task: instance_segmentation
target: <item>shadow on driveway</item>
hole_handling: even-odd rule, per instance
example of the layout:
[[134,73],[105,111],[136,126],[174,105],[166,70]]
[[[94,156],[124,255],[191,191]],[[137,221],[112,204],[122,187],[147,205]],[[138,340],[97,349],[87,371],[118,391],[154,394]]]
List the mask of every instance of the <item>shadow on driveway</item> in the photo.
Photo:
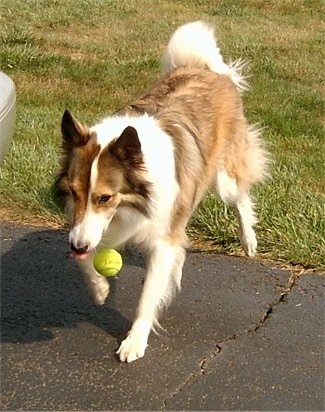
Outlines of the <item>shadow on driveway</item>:
[[74,328],[80,322],[89,322],[98,326],[114,337],[118,338],[123,337],[130,326],[130,321],[121,315],[120,311],[113,308],[116,288],[116,279],[111,280],[111,291],[107,303],[101,307],[93,305],[76,266],[68,257],[67,233],[60,231],[44,230],[24,233],[24,228],[20,228],[21,233],[19,238],[13,239],[4,227],[2,231],[1,288],[1,342],[10,342],[14,343],[23,342],[41,341],[51,339],[53,335],[49,328],[56,327],[63,327]]

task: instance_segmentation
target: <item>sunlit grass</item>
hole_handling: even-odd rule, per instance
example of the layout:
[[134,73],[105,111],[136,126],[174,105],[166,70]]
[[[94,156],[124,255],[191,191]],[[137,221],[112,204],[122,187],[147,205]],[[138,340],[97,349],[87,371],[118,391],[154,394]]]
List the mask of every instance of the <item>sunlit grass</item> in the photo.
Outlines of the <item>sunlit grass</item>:
[[[265,127],[264,137],[273,157],[270,180],[255,190],[260,220],[258,225],[259,251],[267,256],[308,267],[325,268],[325,187],[324,87],[323,67],[324,7],[320,1],[274,1],[248,0],[208,1],[90,0],[84,1],[2,0],[0,7],[0,68],[12,77],[17,87],[17,119],[14,140],[0,172],[0,204],[2,217],[27,221],[63,225],[64,219],[51,199],[51,185],[57,165],[60,142],[60,120],[64,109],[68,108],[85,122],[91,124],[110,113],[149,87],[158,78],[160,55],[169,36],[178,25],[191,20],[206,19],[216,26],[218,40],[226,60],[242,57],[248,59],[251,89],[244,95],[246,113],[252,123],[258,122]],[[236,253],[240,251],[237,236],[237,225],[233,211],[209,196],[194,217],[189,231],[191,236],[210,241],[218,250]]]

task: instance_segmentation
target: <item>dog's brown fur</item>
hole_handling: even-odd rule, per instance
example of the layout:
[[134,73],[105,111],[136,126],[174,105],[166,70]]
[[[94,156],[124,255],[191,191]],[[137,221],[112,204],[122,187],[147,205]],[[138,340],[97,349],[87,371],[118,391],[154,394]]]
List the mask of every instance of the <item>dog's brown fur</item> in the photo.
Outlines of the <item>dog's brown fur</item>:
[[217,168],[224,168],[230,177],[234,178],[242,190],[248,190],[251,185],[264,178],[266,171],[266,163],[261,163],[260,170],[256,170],[256,162],[252,165],[247,163],[245,156],[245,149],[249,143],[247,139],[248,128],[246,119],[244,115],[240,93],[229,76],[216,74],[210,70],[184,67],[172,71],[143,96],[115,113],[119,115],[137,116],[146,113],[156,118],[160,127],[172,137],[175,148],[175,159],[177,179],[181,188],[171,225],[175,234],[178,227],[181,233],[184,229],[189,218],[214,178]]
[[[118,111],[114,115],[138,116],[145,113],[155,117],[160,127],[173,139],[176,170],[176,176],[181,189],[175,205],[171,226],[176,237],[181,236],[189,218],[209,186],[214,181],[217,168],[225,169],[230,177],[234,178],[242,190],[248,190],[250,186],[263,178],[265,174],[266,163],[261,163],[260,170],[256,170],[256,163],[250,165],[245,157],[246,147],[250,143],[247,138],[248,132],[247,120],[244,116],[240,93],[229,76],[217,74],[208,70],[193,68],[179,68],[168,74],[147,93]],[[55,187],[58,197],[69,204],[69,196],[71,192],[75,197],[75,212],[74,222],[78,221],[86,205],[91,164],[99,151],[99,147],[96,143],[96,136],[69,115],[65,115],[62,121],[63,147],[64,153],[61,161],[62,169],[56,181]],[[116,176],[126,172],[119,170],[121,161],[117,155],[118,149],[114,140],[100,156],[99,161],[105,170],[108,166],[111,170],[101,175],[107,185],[108,176]],[[145,214],[150,213],[143,202],[149,189],[146,182],[129,182],[129,188],[124,187],[129,179],[124,179],[123,188],[118,189],[125,193],[140,192],[141,196],[137,196],[133,205]],[[132,164],[132,177],[135,172],[135,163],[141,168],[141,152],[139,151],[137,162]],[[76,177],[73,175],[77,168]],[[83,165],[82,169],[76,165]]]

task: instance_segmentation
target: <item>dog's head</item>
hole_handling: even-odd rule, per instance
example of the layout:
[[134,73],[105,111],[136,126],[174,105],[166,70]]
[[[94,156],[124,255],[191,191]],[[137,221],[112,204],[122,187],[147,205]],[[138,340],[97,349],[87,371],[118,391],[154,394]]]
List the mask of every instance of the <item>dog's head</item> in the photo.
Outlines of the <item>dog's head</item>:
[[66,110],[63,116],[61,126],[63,140],[62,147],[61,170],[57,177],[54,185],[56,197],[64,207],[71,221],[70,242],[73,251],[80,254],[93,250],[100,242],[103,234],[120,208],[125,207],[135,208],[145,215],[149,214],[147,199],[149,195],[150,185],[145,179],[145,169],[141,145],[138,134],[135,128],[128,126],[117,136],[108,137],[106,146],[100,144],[95,131],[83,125],[78,121]]

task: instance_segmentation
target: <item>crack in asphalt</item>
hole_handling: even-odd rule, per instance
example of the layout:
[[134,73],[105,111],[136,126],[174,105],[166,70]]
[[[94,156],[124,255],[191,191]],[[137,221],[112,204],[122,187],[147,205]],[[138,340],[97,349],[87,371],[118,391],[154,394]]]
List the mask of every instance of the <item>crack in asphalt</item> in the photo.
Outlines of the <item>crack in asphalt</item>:
[[247,333],[254,333],[266,325],[267,322],[273,312],[280,304],[284,303],[287,297],[296,283],[297,275],[293,273],[291,273],[288,279],[287,284],[285,288],[280,294],[279,298],[269,305],[266,311],[263,316],[253,329],[247,330]]
[[205,374],[206,370],[206,363],[207,363],[209,359],[214,358],[220,351],[221,353],[221,348],[218,343],[217,345],[216,343],[214,350],[210,353],[202,358],[199,362],[199,372],[197,373],[194,372],[189,374],[188,378],[166,399],[164,401],[163,406],[160,410],[164,411],[168,410],[167,407],[168,402],[172,399],[187,386],[190,382],[195,380],[197,378]]
[[171,400],[179,393],[189,384],[205,374],[207,369],[209,360],[215,358],[218,354],[222,352],[222,346],[227,342],[240,338],[245,335],[251,333],[255,333],[261,329],[261,328],[265,327],[271,315],[278,306],[285,302],[292,289],[296,285],[296,281],[300,276],[302,272],[298,275],[292,272],[288,279],[287,284],[282,292],[281,292],[279,297],[270,304],[268,305],[266,310],[262,317],[251,329],[247,329],[237,334],[231,336],[221,342],[215,344],[214,350],[210,353],[204,356],[198,363],[199,371],[197,372],[190,373],[188,377],[168,398],[164,400],[163,406],[161,410],[166,412],[168,403]]

